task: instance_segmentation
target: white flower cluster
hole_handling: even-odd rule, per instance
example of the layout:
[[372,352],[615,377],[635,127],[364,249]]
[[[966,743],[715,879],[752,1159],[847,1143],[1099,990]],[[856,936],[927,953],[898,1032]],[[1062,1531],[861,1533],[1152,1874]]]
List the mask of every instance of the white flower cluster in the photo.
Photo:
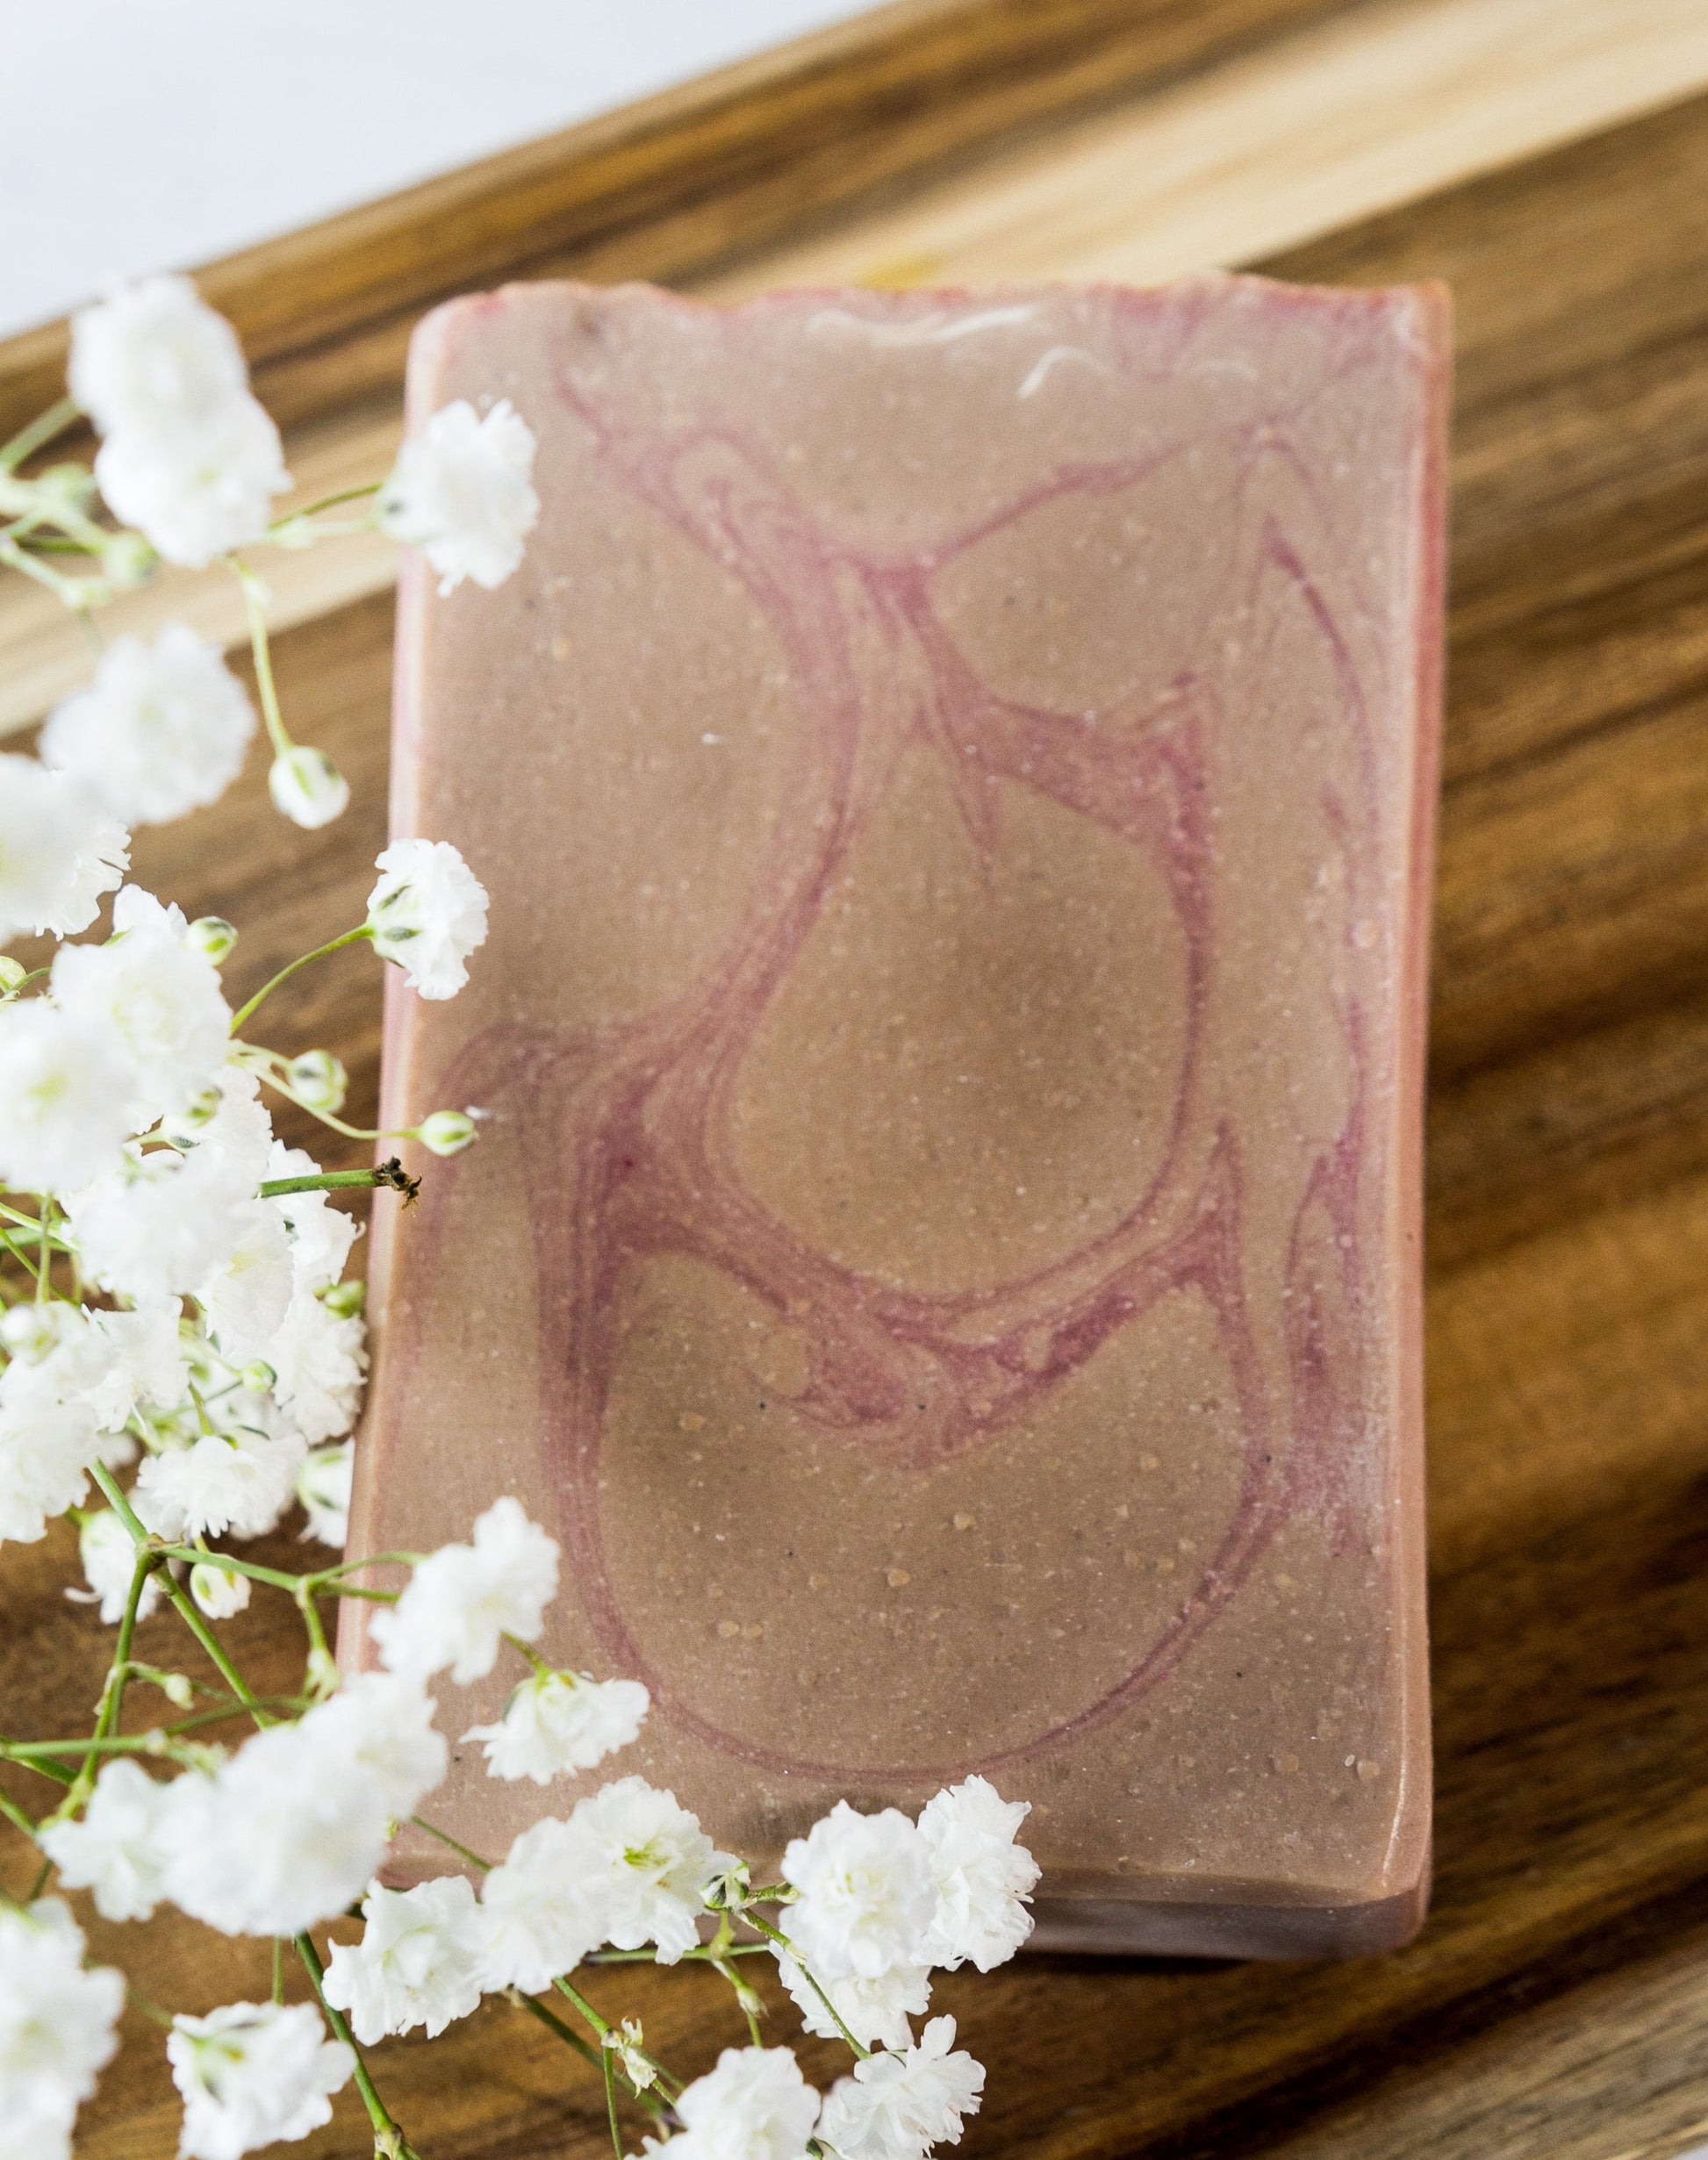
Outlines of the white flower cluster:
[[174,563],[198,566],[260,538],[270,520],[272,499],[289,486],[277,427],[250,391],[243,352],[228,322],[201,301],[188,278],[161,275],[125,288],[74,317],[69,376],[71,392],[103,434],[95,474],[108,505],[123,522],[140,530],[160,555]]

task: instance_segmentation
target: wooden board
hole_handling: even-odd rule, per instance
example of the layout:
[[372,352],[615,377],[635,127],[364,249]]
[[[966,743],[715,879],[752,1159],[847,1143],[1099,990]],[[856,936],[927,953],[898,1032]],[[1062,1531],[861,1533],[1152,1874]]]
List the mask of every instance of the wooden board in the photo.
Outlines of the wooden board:
[[[1072,2160],[1278,2155],[1291,2160],[1663,2160],[1708,2133],[1708,97],[1695,97],[1327,230],[1262,265],[1286,277],[1358,282],[1441,275],[1454,287],[1460,332],[1450,690],[1437,923],[1429,1172],[1431,1505],[1439,1798],[1436,1909],[1415,1947],[1370,1964],[1290,1969],[1037,1959],[942,1983],[939,1999],[991,2068],[988,2106],[961,2151]],[[327,743],[357,786],[347,821],[307,839],[280,829],[252,772],[216,812],[144,839],[139,871],[190,906],[268,924],[239,951],[240,988],[312,937],[359,916],[381,830],[390,606],[376,593],[290,632],[279,649],[283,689],[303,736]],[[495,2003],[430,2047],[388,2043],[377,2070],[427,2160],[531,2160],[606,2149],[598,2085],[536,2027]],[[62,1540],[0,1565],[0,1698],[9,1726],[45,1729],[68,1689],[92,1695],[107,1638],[61,1597]],[[185,2009],[265,1989],[268,1954],[168,1919],[126,1935],[123,1949],[147,1994]],[[80,2150],[94,2160],[166,2160],[176,2132],[156,2034],[139,2016],[86,2119]],[[371,1102],[378,1035],[371,964],[343,953],[281,1005],[277,1040],[337,1048]],[[597,1989],[642,2011],[654,2042],[697,2066],[736,2036],[710,1976],[637,1973]],[[860,243],[880,262],[943,175],[812,245]],[[297,1651],[291,1618],[258,1606],[239,1627],[240,1655],[265,1679]],[[347,2100],[333,2127],[297,2149],[309,2160],[366,2152],[363,2119]],[[1622,0],[1631,33],[1704,18]],[[148,1623],[141,1655],[178,1655],[169,1616]],[[1069,154],[1083,118],[1050,118]]]

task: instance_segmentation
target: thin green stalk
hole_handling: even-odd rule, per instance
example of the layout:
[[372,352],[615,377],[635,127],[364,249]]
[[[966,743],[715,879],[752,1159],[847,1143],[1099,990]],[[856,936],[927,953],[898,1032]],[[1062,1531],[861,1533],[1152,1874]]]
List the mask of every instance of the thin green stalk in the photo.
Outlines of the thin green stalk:
[[3,1790],[0,1790],[0,1814],[32,1841],[35,1841],[37,1834],[37,1826],[34,1820]]
[[283,1954],[285,1939],[276,1935],[273,1939],[273,1963],[271,2000],[276,2005],[282,2005],[283,1999]]
[[625,2160],[621,2138],[616,2111],[614,2069],[611,2049],[602,2046],[600,2053],[608,2121],[615,2160]]
[[263,1181],[259,1189],[260,1198],[269,1199],[307,1191],[355,1189],[380,1187],[419,1186],[419,1180],[406,1178],[398,1162],[395,1159],[370,1169],[319,1173]]
[[416,1814],[408,1819],[413,1825],[455,1852],[467,1862],[484,1873],[491,1873],[493,1865],[442,1830]]
[[327,2000],[323,1989],[324,1968],[311,1937],[305,1932],[294,1937],[294,1945],[324,2014],[336,2036],[350,2049],[355,2063],[355,2078],[376,2134],[376,2154],[384,2153],[390,2160],[411,2160],[413,2150],[377,2092],[345,2018]]
[[274,520],[269,528],[269,535],[277,533],[300,521],[350,501],[365,499],[376,495],[384,484],[383,481],[350,487],[328,495],[303,508]]
[[750,1924],[770,1941],[784,1948],[793,1959],[822,2003],[850,2047],[860,2060],[868,2059],[872,2052],[858,2040],[848,2027],[824,1989],[786,1935],[749,1911],[743,1915]]
[[0,472],[14,472],[25,460],[81,418],[81,409],[75,398],[66,395],[18,432],[0,450]]
[[[564,1976],[554,1977],[552,1984],[572,2006],[599,2037],[602,2047],[606,2035],[614,2029],[606,2020],[588,2002]],[[675,2077],[657,2058],[643,2049],[636,2050],[671,2099],[683,2090],[682,2082]]]
[[276,755],[284,755],[294,746],[283,721],[273,671],[261,580],[234,556],[226,558],[243,591],[249,627],[257,683],[264,720]]
[[270,994],[298,971],[313,961],[354,943],[371,939],[372,932],[367,924],[363,923],[292,961],[279,972],[239,1009],[231,1021],[230,1034],[235,1038],[240,1028]]

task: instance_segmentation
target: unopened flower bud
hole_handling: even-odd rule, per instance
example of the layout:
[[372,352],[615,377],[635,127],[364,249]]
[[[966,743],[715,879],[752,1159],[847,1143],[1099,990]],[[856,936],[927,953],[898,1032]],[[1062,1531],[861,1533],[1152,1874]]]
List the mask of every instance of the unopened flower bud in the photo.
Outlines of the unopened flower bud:
[[219,1090],[211,1087],[204,1090],[183,1108],[162,1120],[160,1128],[161,1135],[172,1144],[181,1147],[192,1143],[196,1136],[212,1119],[219,1109],[221,1100]]
[[169,1700],[179,1707],[188,1708],[194,1700],[194,1687],[188,1676],[178,1671],[160,1675],[158,1683]]
[[750,1889],[750,1871],[746,1861],[737,1859],[722,1873],[712,1878],[704,1887],[702,1897],[706,1907],[712,1912],[741,1910]]
[[212,1561],[203,1561],[191,1568],[188,1584],[196,1604],[209,1618],[226,1619],[243,1611],[250,1601],[251,1587],[249,1576]]
[[223,918],[210,915],[198,918],[190,923],[185,934],[185,943],[191,951],[200,953],[217,966],[228,956],[237,942],[238,932],[234,926]]
[[335,1691],[340,1677],[336,1662],[327,1651],[317,1646],[308,1655],[305,1676],[306,1691],[313,1699],[323,1699]]
[[306,1051],[291,1061],[286,1069],[286,1080],[291,1091],[305,1108],[324,1116],[337,1115],[346,1098],[348,1079],[343,1064],[330,1052],[319,1049]]
[[327,1310],[338,1317],[348,1318],[361,1313],[365,1304],[365,1281],[356,1277],[334,1285],[324,1293],[322,1302]]
[[338,818],[348,806],[350,792],[348,783],[325,752],[299,744],[282,753],[275,760],[269,773],[269,793],[276,810],[303,829],[315,829]]
[[124,531],[115,534],[102,552],[103,571],[107,581],[117,590],[133,589],[148,581],[159,561],[154,550],[140,533]]
[[259,1395],[269,1393],[276,1383],[277,1375],[274,1367],[264,1360],[257,1358],[243,1367],[240,1376],[243,1386],[251,1392]]
[[430,1115],[416,1130],[415,1137],[436,1156],[449,1157],[464,1151],[477,1137],[477,1128],[472,1116],[464,1112],[444,1110]]
[[23,964],[8,955],[0,955],[0,995],[10,995],[25,980],[28,972]]

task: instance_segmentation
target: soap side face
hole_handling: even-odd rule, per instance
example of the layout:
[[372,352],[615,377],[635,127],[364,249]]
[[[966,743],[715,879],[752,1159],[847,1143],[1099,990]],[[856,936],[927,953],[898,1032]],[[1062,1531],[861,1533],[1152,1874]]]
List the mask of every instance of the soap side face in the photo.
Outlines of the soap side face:
[[[556,1663],[646,1681],[654,1717],[621,1764],[674,1789],[726,1847],[771,1854],[835,1798],[910,1806],[975,1768],[1035,1808],[1026,1835],[1045,1868],[1040,1937],[1102,1948],[1348,1952],[1403,1938],[1422,1915],[1430,1787],[1423,1554],[1418,1160],[1425,953],[1439,695],[1446,305],[1434,292],[1317,293],[1217,277],[1159,291],[783,294],[725,312],[636,288],[518,287],[429,318],[411,362],[414,419],[454,397],[509,397],[539,434],[542,524],[509,585],[443,597],[410,564],[400,616],[393,825],[458,843],[492,888],[492,935],[465,993],[442,1006],[390,985],[383,1124],[465,1102],[490,1111],[479,1144],[376,1226],[376,1378],[358,1466],[351,1549],[427,1549],[510,1490],[563,1541],[565,1582],[543,1647]],[[438,1811],[456,1834],[488,1851],[580,1789],[503,1785],[464,1747]],[[446,1695],[448,1731],[497,1715],[507,1676]],[[341,1651],[366,1657],[357,1608]]]

